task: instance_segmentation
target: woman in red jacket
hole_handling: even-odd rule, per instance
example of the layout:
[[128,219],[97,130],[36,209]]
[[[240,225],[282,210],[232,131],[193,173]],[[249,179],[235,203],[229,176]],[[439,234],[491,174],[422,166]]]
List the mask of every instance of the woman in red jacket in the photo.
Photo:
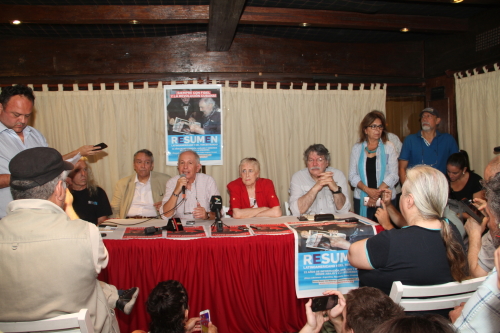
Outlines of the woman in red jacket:
[[259,178],[260,172],[260,165],[257,159],[253,158],[244,158],[240,163],[239,168],[241,177],[231,182],[227,186],[230,196],[230,209],[228,214],[236,218],[267,217],[280,217],[282,213],[279,200],[275,192],[274,186],[271,180],[263,178]]

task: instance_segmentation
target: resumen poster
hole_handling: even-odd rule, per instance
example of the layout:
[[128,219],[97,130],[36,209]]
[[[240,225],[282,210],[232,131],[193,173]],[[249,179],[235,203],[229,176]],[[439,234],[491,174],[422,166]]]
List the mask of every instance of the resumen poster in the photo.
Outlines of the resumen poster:
[[222,111],[222,85],[168,85],[164,86],[165,106],[165,117],[167,157],[167,165],[177,165],[178,156],[183,151],[189,149],[196,151],[199,155],[203,165],[222,165],[223,154]]
[[289,227],[294,230],[296,251],[295,260],[295,270],[296,292],[298,298],[320,296],[324,290],[338,290],[344,293],[359,286],[359,281],[357,269],[351,266],[347,258],[348,249],[353,242],[376,235],[375,226],[361,222],[322,222],[288,223]]

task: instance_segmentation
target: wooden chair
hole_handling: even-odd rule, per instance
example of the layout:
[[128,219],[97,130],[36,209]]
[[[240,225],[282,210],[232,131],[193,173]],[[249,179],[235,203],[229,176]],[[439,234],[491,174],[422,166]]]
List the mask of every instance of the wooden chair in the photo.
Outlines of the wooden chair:
[[94,333],[93,323],[90,318],[90,314],[86,308],[77,313],[63,315],[44,320],[24,322],[0,322],[0,331],[7,333],[36,332],[53,332],[62,333],[66,332],[70,333]]
[[398,280],[393,283],[389,297],[396,303],[400,305],[407,311],[426,311],[452,308],[458,305],[462,302],[466,302],[487,277],[481,277],[460,282],[452,282],[440,285],[424,286],[416,286],[404,285]]

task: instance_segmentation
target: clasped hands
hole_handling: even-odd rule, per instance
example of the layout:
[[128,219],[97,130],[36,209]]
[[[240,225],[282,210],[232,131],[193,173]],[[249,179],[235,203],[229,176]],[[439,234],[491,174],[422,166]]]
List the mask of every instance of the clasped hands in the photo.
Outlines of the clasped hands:
[[328,186],[330,190],[335,192],[338,191],[338,187],[333,178],[333,172],[327,171],[328,172],[320,173],[315,185],[319,187],[318,191],[320,191],[324,186]]

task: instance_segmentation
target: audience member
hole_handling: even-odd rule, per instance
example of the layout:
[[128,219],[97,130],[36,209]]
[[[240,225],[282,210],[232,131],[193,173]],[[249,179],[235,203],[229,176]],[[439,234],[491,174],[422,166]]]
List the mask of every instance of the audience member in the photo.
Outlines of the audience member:
[[[398,182],[398,166],[397,155],[393,144],[387,141],[386,125],[385,118],[381,112],[370,112],[363,119],[359,128],[359,141],[353,146],[350,157],[349,180],[351,184],[355,189],[354,194],[354,210],[356,214],[373,219],[376,209],[376,203],[381,197],[383,190],[388,188],[394,191],[394,187]],[[368,201],[365,206],[364,200],[366,197]],[[393,200],[397,192],[393,191]]]
[[171,177],[165,174],[153,171],[154,167],[154,157],[151,151],[144,149],[137,151],[134,155],[133,163],[135,174],[121,179],[116,184],[111,205],[114,217],[122,218],[146,218],[158,216],[158,211],[164,194],[166,183]]
[[73,208],[80,219],[99,225],[107,219],[112,213],[111,207],[105,191],[100,187],[96,183],[90,166],[86,157],[82,157],[76,164],[74,170],[71,171],[68,176],[69,189],[73,197]]
[[297,216],[304,214],[321,214],[328,213],[335,214],[347,213],[351,207],[348,195],[348,186],[346,177],[341,171],[330,166],[330,154],[323,144],[313,144],[307,148],[304,154],[304,161],[307,167],[295,173],[292,177],[289,192],[290,193],[289,204],[292,215]]
[[350,290],[344,297],[339,291],[327,291],[322,294],[327,295],[337,295],[339,300],[337,305],[329,311],[321,312],[312,312],[311,306],[312,300],[310,299],[306,305],[306,311],[307,323],[299,333],[314,333],[319,332],[325,322],[329,320],[334,327],[337,333],[371,333],[381,324],[393,318],[399,318],[404,316],[404,309],[400,306],[396,304],[393,300],[376,288],[366,287]]
[[381,233],[371,238],[359,241],[351,245],[348,254],[348,258],[352,266],[358,268],[360,286],[369,286],[376,287],[389,294],[393,281],[400,281],[404,284],[411,285],[431,285],[463,280],[467,275],[467,264],[461,237],[455,227],[442,218],[444,209],[447,203],[448,192],[447,181],[444,174],[435,169],[428,166],[417,166],[407,170],[407,181],[403,184],[400,208],[408,227],[400,229],[392,229]]
[[[0,219],[6,215],[6,210],[7,204],[13,200],[9,187],[10,178],[9,169],[9,163],[12,158],[20,152],[26,149],[37,147],[47,147],[48,145],[44,136],[34,128],[27,125],[32,114],[35,97],[31,88],[21,85],[14,85],[16,86],[3,87],[0,96]],[[70,153],[63,156],[65,160],[72,158],[76,158],[76,155],[85,156],[96,154],[95,148],[91,145],[85,145]]]
[[[158,283],[151,292],[146,303],[147,310],[151,318],[149,333],[189,333],[194,330],[196,323],[200,321],[200,317],[195,317],[188,319],[189,311],[187,291],[181,283],[175,280],[169,280]],[[208,325],[208,333],[217,333],[217,327],[210,322]],[[146,333],[143,331],[137,330],[132,333]]]
[[[500,197],[494,196],[492,190],[490,194],[490,199],[486,196],[487,201],[478,198],[474,199],[475,205],[482,211],[485,216],[482,225],[478,224],[474,219],[469,218],[464,226],[467,233],[469,242],[468,253],[468,258],[471,275],[474,277],[486,276],[494,267],[494,251],[500,244],[499,238],[500,230],[498,223],[500,223],[500,213],[496,215],[490,213],[494,206],[493,211],[500,201]],[[500,155],[491,160],[484,170],[484,177],[487,182],[500,172]],[[487,225],[490,231],[482,236]]]
[[[458,332],[463,333],[498,333],[500,329],[500,276],[498,273],[500,270],[500,247],[495,252],[495,265],[496,267],[466,303],[462,303],[449,313],[450,318],[456,327]],[[500,186],[500,177],[494,177],[496,178],[490,186],[495,187],[497,192],[496,195],[498,197]]]
[[437,127],[441,120],[438,111],[431,106],[422,110],[420,117],[422,128],[418,133],[407,136],[404,141],[399,160],[399,177],[402,184],[404,184],[406,177],[406,169],[417,165],[424,164],[436,168],[446,175],[446,163],[450,155],[459,151],[455,140],[450,134],[438,132]]
[[471,200],[474,198],[484,198],[484,192],[481,183],[482,178],[472,170],[470,170],[469,159],[467,152],[462,150],[458,153],[451,154],[448,159],[446,169],[447,167],[447,175],[450,185],[449,199],[461,200],[465,198]]
[[373,333],[448,333],[452,333],[456,332],[450,322],[440,315],[426,315],[424,316],[410,316],[395,318],[385,322],[374,330]]
[[180,174],[168,180],[166,187],[165,193],[160,210],[162,214],[162,218],[167,219],[170,217],[204,219],[214,219],[215,215],[210,209],[210,201],[212,196],[220,194],[214,179],[210,176],[199,172],[201,169],[200,156],[194,151],[190,150],[186,150],[179,155],[177,168]]
[[[211,98],[202,98],[199,102],[199,110],[203,112],[203,117],[201,127],[196,124],[191,124],[190,129],[191,133],[196,134],[221,134],[221,113],[215,101]],[[190,119],[195,121],[195,119]]]
[[64,205],[71,205],[71,196],[65,185],[67,171],[73,169],[73,164],[63,161],[62,156],[55,149],[43,147],[24,150],[12,159],[9,166],[11,175],[10,186],[14,200],[7,207],[8,215],[2,219],[0,226],[0,269],[2,275],[0,282],[0,321],[31,321],[51,318],[62,314],[79,312],[83,308],[89,309],[95,332],[119,332],[114,310],[115,306],[129,315],[136,300],[139,291],[137,287],[123,292],[120,296],[115,287],[96,280],[97,274],[108,265],[108,253],[104,245],[98,229],[95,225],[82,220],[70,220],[63,210]]
[[279,200],[275,192],[273,181],[265,178],[260,178],[260,164],[258,160],[254,158],[245,158],[240,161],[239,169],[240,177],[227,185],[230,197],[230,209],[228,214],[236,218],[267,217],[280,217],[282,214]]

